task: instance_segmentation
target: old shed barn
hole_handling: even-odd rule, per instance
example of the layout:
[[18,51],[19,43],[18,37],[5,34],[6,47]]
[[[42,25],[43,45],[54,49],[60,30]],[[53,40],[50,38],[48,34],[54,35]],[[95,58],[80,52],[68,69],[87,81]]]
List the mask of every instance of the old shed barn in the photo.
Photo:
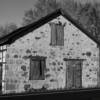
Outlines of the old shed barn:
[[100,74],[99,70],[100,64],[100,56],[99,41],[88,32],[76,21],[70,16],[62,10],[58,9],[52,13],[31,24],[24,27],[20,28],[8,35],[0,39],[0,43],[1,47],[0,49],[1,59],[0,58],[1,66],[1,79],[1,90],[3,94],[14,93],[19,93],[31,91],[34,92],[38,91],[61,90],[79,89],[90,88],[94,88],[99,86],[100,84]]

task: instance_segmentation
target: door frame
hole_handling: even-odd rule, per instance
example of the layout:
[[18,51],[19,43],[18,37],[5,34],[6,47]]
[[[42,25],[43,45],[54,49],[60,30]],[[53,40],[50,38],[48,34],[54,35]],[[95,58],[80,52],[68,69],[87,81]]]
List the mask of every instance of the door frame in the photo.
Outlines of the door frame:
[[[69,63],[66,63],[68,61],[80,61],[81,63],[81,74],[80,81],[81,81],[80,85],[81,83],[80,88],[82,88],[82,71],[83,61],[87,59],[72,59],[64,58],[64,62],[65,60],[66,66],[66,74],[64,75],[68,76],[68,70],[67,72],[68,67],[67,64]],[[66,83],[67,83],[67,76],[66,79],[64,80],[66,80],[65,84],[65,88],[69,89]],[[78,89],[76,88],[69,88],[72,89]]]

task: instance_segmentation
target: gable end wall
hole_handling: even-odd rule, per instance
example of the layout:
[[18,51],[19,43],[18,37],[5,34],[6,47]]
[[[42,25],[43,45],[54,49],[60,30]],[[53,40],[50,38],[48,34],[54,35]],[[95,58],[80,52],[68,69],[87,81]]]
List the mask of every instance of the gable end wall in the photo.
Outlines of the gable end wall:
[[[97,73],[99,66],[99,48],[97,48],[97,44],[83,33],[62,16],[60,16],[47,23],[39,28],[20,38],[10,45],[9,45],[7,49],[6,60],[7,63],[5,67],[4,75],[4,79],[6,82],[4,85],[3,89],[3,93],[16,93],[28,91],[40,90],[44,88],[48,90],[57,89],[65,89],[66,85],[66,64],[64,60],[63,61],[64,58],[69,59],[85,59],[85,61],[83,61],[82,72],[82,87],[85,88],[96,87],[97,85]],[[46,61],[45,80],[29,80],[30,62],[29,56],[31,55],[32,56],[45,56],[47,57]],[[50,45],[51,35],[51,29],[49,23],[51,22],[58,23],[59,20],[62,24],[65,24],[64,31],[64,46],[52,46]]]

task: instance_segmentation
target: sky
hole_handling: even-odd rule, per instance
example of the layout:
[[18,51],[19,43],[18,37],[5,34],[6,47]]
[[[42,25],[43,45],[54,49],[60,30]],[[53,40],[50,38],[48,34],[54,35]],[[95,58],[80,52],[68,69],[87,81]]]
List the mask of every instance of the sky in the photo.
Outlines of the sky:
[[12,23],[12,22],[17,24],[19,27],[21,25],[23,16],[24,16],[24,11],[29,10],[27,9],[33,8],[33,6],[36,2],[36,0],[0,0],[0,25],[4,25],[8,23]]
[[[24,16],[24,11],[29,10],[27,9],[33,8],[33,7],[37,0],[0,0],[0,25],[4,25],[8,23],[13,23],[11,22],[18,24],[16,25],[21,26],[22,20],[22,19]],[[90,2],[92,3],[97,2],[98,2],[99,4],[100,0],[73,0],[75,1],[83,3]]]

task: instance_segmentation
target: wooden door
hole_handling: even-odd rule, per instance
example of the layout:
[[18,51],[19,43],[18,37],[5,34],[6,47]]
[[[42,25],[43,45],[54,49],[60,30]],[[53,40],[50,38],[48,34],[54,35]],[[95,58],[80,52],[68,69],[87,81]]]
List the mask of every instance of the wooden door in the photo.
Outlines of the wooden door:
[[82,84],[82,76],[81,78],[82,72],[82,61],[78,60],[67,60],[66,63],[66,68],[67,66],[66,71],[66,87],[69,89],[77,88],[81,88]]

